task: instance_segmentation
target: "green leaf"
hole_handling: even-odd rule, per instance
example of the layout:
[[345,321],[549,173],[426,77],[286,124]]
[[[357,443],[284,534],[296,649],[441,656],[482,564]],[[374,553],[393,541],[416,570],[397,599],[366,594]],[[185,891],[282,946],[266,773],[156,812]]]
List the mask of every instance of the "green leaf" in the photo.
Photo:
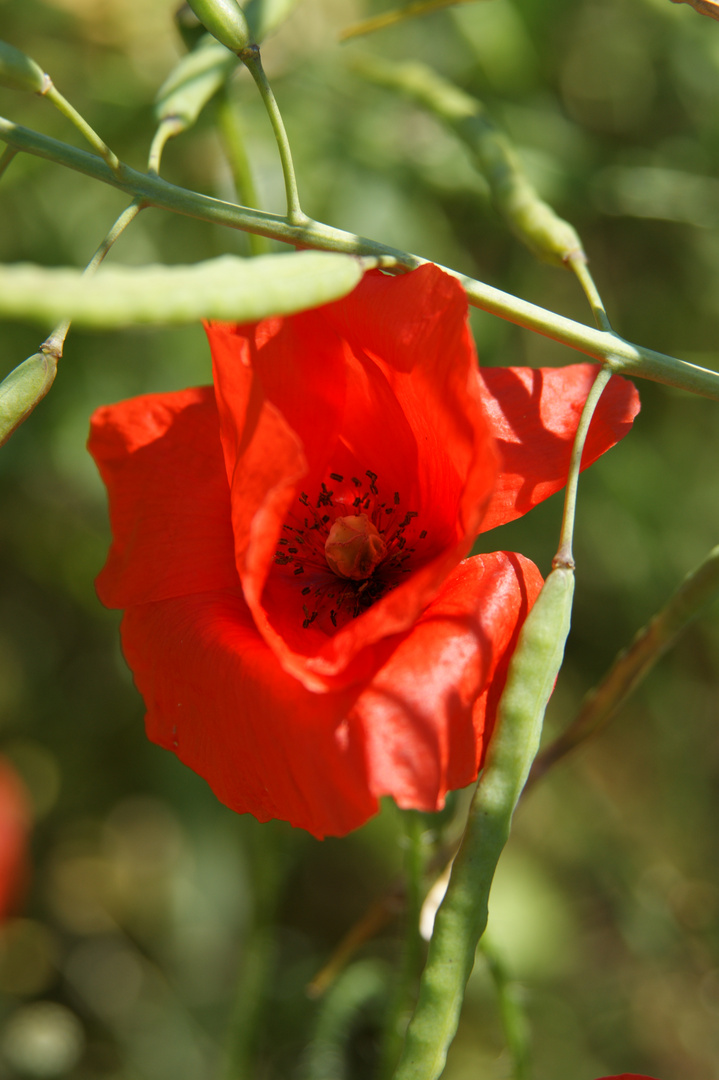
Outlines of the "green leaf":
[[76,325],[107,329],[139,324],[188,324],[208,319],[242,322],[255,321],[268,316],[289,314],[324,304],[348,294],[360,281],[365,270],[375,266],[377,261],[338,253],[310,251],[245,259],[229,255],[188,266],[107,267],[90,277],[75,269],[45,268],[30,264],[0,265],[0,318],[26,319],[43,323],[71,319]]

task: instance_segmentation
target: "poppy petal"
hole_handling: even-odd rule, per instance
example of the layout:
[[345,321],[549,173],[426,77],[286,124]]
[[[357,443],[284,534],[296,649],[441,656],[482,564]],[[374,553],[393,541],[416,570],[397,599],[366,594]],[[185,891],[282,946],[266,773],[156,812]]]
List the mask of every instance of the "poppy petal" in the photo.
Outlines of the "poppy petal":
[[522,624],[542,587],[542,578],[535,565],[521,555],[497,552],[464,560],[448,578],[439,596],[427,609],[356,702],[352,716],[361,717],[371,786],[376,795],[391,794],[400,806],[431,811],[442,808],[447,791],[464,787],[476,779],[506,676],[506,668]]
[[229,494],[219,437],[218,417],[212,386],[175,393],[147,395],[98,409],[92,417],[88,447],[97,464],[108,491],[113,540],[108,559],[96,582],[100,599],[109,607],[119,607],[236,585],[238,580],[234,557]]
[[481,694],[497,670],[542,582],[536,567],[521,557],[500,553],[468,560],[454,572],[450,585],[400,643],[378,675],[364,688],[315,695],[284,671],[258,632],[239,590],[200,594],[132,607],[126,612],[122,627],[124,652],[146,703],[148,736],[171,751],[208,781],[219,798],[237,812],[250,812],[261,821],[279,817],[318,836],[343,834],[363,823],[377,808],[377,797],[392,794],[402,806],[439,809],[449,788],[470,783],[476,776],[483,745],[484,706]]
[[[523,368],[484,368],[480,370],[483,403],[501,456],[502,468],[481,527],[483,532],[518,518],[565,485],[573,441],[585,400],[600,368],[596,364],[578,364],[560,368],[537,369]],[[640,408],[639,394],[631,382],[615,375],[610,381],[601,397],[590,427],[582,458],[582,469],[586,468],[627,434]]]

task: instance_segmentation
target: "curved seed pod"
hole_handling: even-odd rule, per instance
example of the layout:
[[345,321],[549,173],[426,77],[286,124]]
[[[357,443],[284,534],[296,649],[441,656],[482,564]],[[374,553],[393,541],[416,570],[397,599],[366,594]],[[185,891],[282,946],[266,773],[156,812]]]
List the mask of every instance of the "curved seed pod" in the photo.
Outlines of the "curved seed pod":
[[35,61],[13,46],[0,40],[0,85],[13,89],[44,94],[52,84],[50,78]]
[[196,46],[198,42],[205,32],[205,28],[201,24],[187,2],[185,2],[176,11],[174,15],[174,23],[188,51],[192,51]]
[[232,53],[211,34],[205,32],[194,49],[180,60],[160,88],[155,98],[154,111],[155,119],[159,123],[171,118],[177,118],[187,129],[194,124],[203,108],[225,82],[239,63],[237,57]]
[[27,264],[0,265],[0,317],[27,318],[45,323],[71,319],[78,325],[101,328],[113,328],[137,324],[184,325],[206,319],[230,321],[255,321],[269,316],[289,314],[315,307],[346,295],[358,284],[366,270],[377,265],[377,260],[330,252],[305,251],[245,259],[233,256],[225,256],[188,266],[104,267],[91,277],[78,270],[39,267]]
[[[563,660],[565,644],[569,632],[574,588],[574,570],[566,566],[559,566],[551,571],[523,626],[509,668],[507,680],[498,709],[496,730],[490,742],[485,770],[495,782],[499,781],[503,788],[511,774],[516,792],[515,802],[519,798],[539,745],[544,714]],[[525,734],[522,738],[517,737],[520,730]]]
[[0,447],[4,444],[29,415],[42,398],[46,395],[55,378],[57,367],[57,357],[54,353],[41,350],[16,367],[0,384]]
[[189,5],[201,22],[214,37],[229,49],[236,53],[242,51],[250,42],[250,32],[244,13],[236,0],[188,0]]
[[487,925],[489,894],[496,867],[509,835],[513,813],[539,744],[545,710],[561,665],[570,624],[575,575],[569,566],[561,565],[552,570],[522,628],[510,666],[487,756],[468,819],[466,832],[454,863],[445,899],[438,911],[416,1010],[408,1028],[404,1051],[393,1080],[438,1080],[444,1069],[448,1050],[456,1032],[467,981],[472,970],[477,944]]
[[564,265],[571,254],[583,255],[582,243],[574,228],[560,217],[539,195],[527,176],[517,155],[507,136],[494,124],[483,104],[420,63],[393,64],[374,57],[356,61],[355,66],[361,74],[379,84],[404,94],[433,113],[453,129],[469,148],[488,183],[495,204],[519,239],[539,257],[555,265]]
[[248,0],[243,6],[250,32],[252,42],[259,44],[285,20],[300,0]]

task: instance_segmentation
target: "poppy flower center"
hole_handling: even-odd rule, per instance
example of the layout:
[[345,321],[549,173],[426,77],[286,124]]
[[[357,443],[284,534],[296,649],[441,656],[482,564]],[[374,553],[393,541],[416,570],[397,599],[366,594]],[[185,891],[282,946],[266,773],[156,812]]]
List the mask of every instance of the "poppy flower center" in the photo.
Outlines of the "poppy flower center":
[[287,516],[274,558],[277,572],[297,595],[299,606],[298,616],[304,629],[312,627],[330,634],[350,620],[356,618],[384,595],[398,586],[404,574],[411,573],[414,558],[425,559],[415,546],[427,537],[427,530],[419,528],[417,511],[404,509],[401,493],[393,490],[384,497],[378,486],[378,474],[367,469],[363,478],[330,472],[312,501],[305,491],[298,496],[298,504]]
[[358,581],[367,579],[386,555],[387,545],[378,530],[365,513],[358,515],[337,517],[331,527],[325,545],[325,556],[330,569],[340,577]]

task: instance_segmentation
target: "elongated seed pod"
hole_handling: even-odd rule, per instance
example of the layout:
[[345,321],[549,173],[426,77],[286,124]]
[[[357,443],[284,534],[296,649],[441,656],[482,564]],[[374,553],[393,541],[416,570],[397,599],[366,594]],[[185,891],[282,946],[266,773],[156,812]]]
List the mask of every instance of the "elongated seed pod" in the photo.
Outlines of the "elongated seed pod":
[[214,37],[233,52],[239,52],[250,44],[250,32],[244,13],[236,0],[188,0],[189,5],[201,22]]
[[581,240],[572,226],[560,217],[539,195],[526,174],[519,158],[509,139],[495,124],[482,103],[440,76],[424,64],[413,62],[395,64],[373,57],[365,57],[355,61],[355,68],[361,74],[379,84],[402,93],[433,113],[456,132],[472,153],[477,164],[488,182],[495,205],[519,239],[540,258],[554,265],[563,265],[571,254],[584,256]]
[[539,744],[545,710],[561,665],[570,622],[574,583],[573,569],[562,564],[551,572],[522,628],[510,666],[486,760],[468,818],[466,832],[452,870],[446,896],[438,912],[415,1013],[407,1030],[404,1051],[393,1080],[438,1080],[444,1069],[448,1050],[456,1032],[467,982],[473,966],[476,947],[487,925],[489,893],[497,864],[509,835],[513,814]]
[[485,772],[497,777],[503,786],[511,773],[516,789],[516,801],[521,793],[539,745],[544,714],[563,660],[565,644],[569,632],[574,588],[574,570],[566,566],[560,566],[552,570],[522,628],[516,649],[510,663],[506,685],[498,708],[496,734],[490,742]]
[[224,83],[239,63],[238,58],[212,35],[208,33],[203,35],[195,48],[178,62],[158,91],[154,105],[155,120],[159,123],[170,118],[177,118],[187,129],[194,124],[202,109]]
[[46,395],[54,380],[57,369],[57,358],[52,352],[40,350],[15,368],[0,384],[0,447],[4,444],[29,415],[42,398]]
[[247,0],[243,7],[249,28],[252,42],[259,44],[281,24],[289,15],[300,0]]
[[0,41],[0,85],[13,89],[44,94],[52,84],[49,77],[36,62],[21,51],[4,41]]
[[76,269],[42,267],[26,264],[0,265],[0,317],[27,318],[46,324],[69,318],[77,325],[106,328],[143,324],[185,325],[205,319],[232,321],[255,321],[269,316],[290,314],[326,303],[346,295],[359,283],[365,271],[377,265],[377,260],[332,252],[307,251],[261,256],[250,260],[228,255],[190,265],[128,267],[116,265],[101,268],[91,277]]

